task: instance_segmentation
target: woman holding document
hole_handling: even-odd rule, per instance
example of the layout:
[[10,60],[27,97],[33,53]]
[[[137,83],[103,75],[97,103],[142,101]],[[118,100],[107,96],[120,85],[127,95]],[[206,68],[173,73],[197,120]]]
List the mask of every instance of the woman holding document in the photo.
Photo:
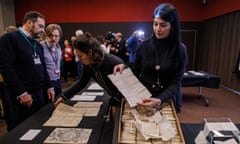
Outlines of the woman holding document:
[[180,35],[180,26],[178,17],[178,13],[174,6],[167,3],[163,3],[156,7],[153,13],[153,35],[142,43],[137,50],[134,65],[134,72],[139,79],[147,89],[151,92],[152,96],[153,97],[145,99],[137,104],[148,107],[154,107],[159,105],[167,100],[172,99],[175,105],[176,109],[179,113],[181,105],[181,83],[187,61],[187,53],[185,45],[181,42]]
[[59,97],[55,103],[55,105],[56,105],[69,99],[78,92],[85,88],[86,86],[89,82],[92,77],[100,86],[104,88],[111,97],[109,103],[113,106],[120,105],[122,95],[114,85],[108,77],[107,75],[119,72],[121,73],[126,66],[124,62],[119,58],[116,56],[106,53],[104,53],[99,42],[89,34],[87,33],[83,35],[76,40],[75,41],[73,45],[74,45],[75,54],[78,58],[84,65],[84,68],[83,73],[81,79],[74,84],[66,91],[62,93],[60,99]]

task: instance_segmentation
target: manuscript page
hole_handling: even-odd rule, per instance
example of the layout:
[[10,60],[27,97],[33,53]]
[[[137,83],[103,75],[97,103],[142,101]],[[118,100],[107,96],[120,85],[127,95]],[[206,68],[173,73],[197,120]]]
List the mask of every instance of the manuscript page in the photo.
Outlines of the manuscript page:
[[151,97],[151,94],[143,85],[132,72],[129,67],[122,72],[122,74],[118,73],[116,75],[112,74],[108,75],[112,82],[118,89],[121,92],[128,102],[131,108],[137,105],[137,102],[140,102],[145,98]]

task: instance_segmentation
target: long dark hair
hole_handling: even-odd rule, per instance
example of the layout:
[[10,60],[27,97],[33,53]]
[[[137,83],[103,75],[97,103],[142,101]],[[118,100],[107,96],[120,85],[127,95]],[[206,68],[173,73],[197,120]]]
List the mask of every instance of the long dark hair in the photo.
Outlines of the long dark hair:
[[172,5],[168,3],[163,3],[156,7],[153,13],[153,18],[160,18],[164,20],[165,21],[169,22],[171,25],[171,30],[170,34],[168,38],[170,41],[175,43],[175,46],[180,45],[181,38],[180,35],[180,25],[178,13],[175,7]]
[[[170,55],[177,58],[177,63],[183,64],[181,56],[181,49],[180,51],[181,45],[180,27],[180,23],[178,13],[175,7],[171,4],[167,3],[163,3],[163,4],[158,5],[155,9],[153,13],[153,18],[160,18],[167,22],[168,22],[171,24],[171,28],[170,33],[166,40],[169,44]],[[154,46],[153,42],[151,45]]]
[[73,43],[74,48],[77,49],[82,52],[88,54],[89,50],[92,50],[91,60],[95,63],[93,64],[98,64],[102,62],[103,55],[103,51],[102,50],[99,42],[96,38],[92,37],[93,36],[89,33],[84,33],[86,34],[82,35],[76,39]]

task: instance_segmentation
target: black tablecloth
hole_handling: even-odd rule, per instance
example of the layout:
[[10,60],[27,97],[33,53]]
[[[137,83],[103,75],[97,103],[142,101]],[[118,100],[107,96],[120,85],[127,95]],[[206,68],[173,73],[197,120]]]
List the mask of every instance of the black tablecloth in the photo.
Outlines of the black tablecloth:
[[[54,105],[52,104],[48,104],[43,108],[39,111],[26,120],[14,129],[7,134],[6,136],[1,139],[0,140],[0,144],[42,144],[43,142],[47,137],[56,127],[51,127],[43,126],[44,122],[46,122],[51,115],[54,109]],[[88,144],[97,144],[101,141],[102,137],[102,135],[105,125],[105,115],[107,114],[108,110],[108,102],[109,96],[105,94],[104,96],[97,96],[96,101],[103,101],[101,108],[97,117],[84,117],[78,127],[81,128],[86,128],[93,129]],[[29,129],[39,129],[42,131],[31,141],[20,141],[19,138],[25,134]],[[67,103],[70,104],[74,104],[71,101]]]
[[[0,140],[0,144],[42,144],[43,142],[52,131],[56,127],[48,127],[42,126],[44,122],[46,122],[51,115],[54,109],[54,104],[48,104],[43,108],[39,111],[26,120],[10,132],[4,137]],[[109,144],[113,143],[116,144],[118,135],[116,128],[119,123],[119,119],[120,107],[118,107],[116,113],[115,117],[115,121],[111,120],[107,122],[104,116],[107,114],[109,108],[108,103],[109,96],[105,92],[104,96],[98,96],[96,101],[103,101],[103,104],[99,113],[98,117],[87,117],[83,118],[83,119],[79,125],[79,128],[87,128],[94,129],[87,144]],[[181,126],[186,144],[193,144],[194,140],[197,135],[199,131],[203,129],[203,124],[181,124]],[[31,141],[20,141],[19,138],[25,134],[29,129],[41,129],[42,131]],[[211,80],[216,78],[211,76]],[[205,85],[205,82],[200,85],[201,86]],[[207,78],[203,78],[203,82]],[[211,83],[206,83],[211,86]],[[72,105],[72,102],[68,103]],[[191,80],[195,77],[191,78]],[[214,81],[214,85],[216,84]],[[184,79],[187,80],[187,78]],[[240,125],[237,126],[240,127]]]
[[[45,127],[41,125],[50,117],[52,110],[53,112],[54,106],[50,104],[49,104],[31,117],[25,121],[13,130],[0,140],[0,144],[42,144],[43,142],[55,127]],[[93,128],[93,132],[88,143],[89,144],[112,144],[112,143],[116,144],[117,142],[118,133],[117,132],[114,128],[118,125],[119,121],[119,117],[116,117],[115,125],[111,119],[109,122],[105,122],[105,119],[102,118],[104,114],[105,110],[105,107],[104,110],[101,110],[101,113],[98,118],[84,118],[82,122],[80,123],[79,127],[84,128]],[[203,124],[195,124],[181,123],[181,126],[185,141],[186,144],[194,144],[194,140],[198,134],[203,128]],[[20,141],[19,138],[30,129],[40,129],[42,130],[38,136],[36,137],[31,141]],[[237,127],[240,128],[240,124],[237,124]]]
[[196,73],[200,73],[200,75],[195,74],[190,71],[186,71],[188,72],[185,72],[183,77],[182,84],[183,87],[200,87],[198,86],[213,88],[219,88],[220,82],[220,78],[217,76],[213,74],[207,72],[201,71]]

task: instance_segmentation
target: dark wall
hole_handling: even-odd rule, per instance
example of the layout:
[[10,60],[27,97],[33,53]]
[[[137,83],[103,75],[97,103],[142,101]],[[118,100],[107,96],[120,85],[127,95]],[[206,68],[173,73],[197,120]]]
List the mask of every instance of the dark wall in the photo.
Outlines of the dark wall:
[[76,29],[81,29],[86,32],[86,31],[90,32],[93,36],[100,35],[104,35],[108,32],[110,31],[115,32],[120,32],[123,34],[123,38],[126,38],[130,36],[133,31],[140,29],[144,31],[146,36],[148,37],[149,36],[152,34],[152,23],[150,22],[144,22],[140,23],[136,22],[122,22],[114,23],[108,22],[110,23],[104,22],[100,23],[59,23],[61,26],[64,32],[64,38],[68,39],[69,38],[73,35]]
[[240,33],[240,11],[229,14],[221,16],[202,22],[200,30],[201,31],[200,36],[200,40],[201,47],[199,48],[200,52],[199,51],[200,57],[200,61],[199,65],[202,70],[218,75],[221,79],[221,84],[225,86],[235,90],[239,92],[240,90],[240,80],[234,72],[235,70],[238,57],[238,53],[240,50],[239,31]]

